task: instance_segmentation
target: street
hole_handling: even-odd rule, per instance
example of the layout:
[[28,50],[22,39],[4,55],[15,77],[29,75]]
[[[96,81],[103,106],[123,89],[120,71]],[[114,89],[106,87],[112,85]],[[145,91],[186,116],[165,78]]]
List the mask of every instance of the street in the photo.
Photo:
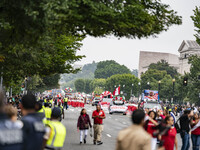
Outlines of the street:
[[[77,132],[77,120],[81,110],[81,108],[77,108],[69,107],[70,108],[66,111],[65,109],[65,118],[62,122],[66,127],[67,132],[64,147],[63,149],[66,150],[103,150],[101,149],[108,150],[113,150],[115,149],[116,139],[117,136],[119,131],[131,125],[131,119],[129,115],[125,116],[121,114],[113,114],[111,115],[106,112],[106,118],[104,121],[104,130],[102,136],[103,145],[93,145],[93,138],[91,137],[90,136],[88,131],[87,144],[84,144],[80,145],[79,136],[79,132]],[[87,105],[85,107],[91,119],[92,112],[97,107],[93,106]],[[177,135],[178,141],[178,150],[182,149],[181,148],[182,142],[179,134]],[[93,125],[93,120],[91,120],[91,121]]]

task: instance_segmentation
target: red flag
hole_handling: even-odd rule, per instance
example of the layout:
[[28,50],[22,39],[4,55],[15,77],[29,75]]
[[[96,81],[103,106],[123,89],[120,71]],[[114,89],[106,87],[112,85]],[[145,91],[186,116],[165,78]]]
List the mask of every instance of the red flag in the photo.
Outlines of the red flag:
[[120,95],[120,86],[114,90],[113,95]]

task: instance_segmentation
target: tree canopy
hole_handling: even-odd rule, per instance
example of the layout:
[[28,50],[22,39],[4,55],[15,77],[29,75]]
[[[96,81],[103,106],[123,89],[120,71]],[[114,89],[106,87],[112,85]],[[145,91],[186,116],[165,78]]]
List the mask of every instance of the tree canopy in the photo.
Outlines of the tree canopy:
[[167,61],[163,60],[159,61],[157,63],[153,63],[149,65],[149,69],[154,69],[162,71],[166,71],[167,73],[168,74],[172,77],[176,77],[174,76],[178,75],[178,73],[176,69],[177,68],[173,68],[175,67],[169,65]]
[[95,78],[103,78],[105,79],[112,76],[112,75],[119,74],[128,74],[130,73],[131,75],[131,72],[126,66],[118,64],[116,61],[112,60],[105,60],[107,61],[102,61],[98,63],[97,68],[95,71]]
[[77,56],[76,53],[80,48],[81,42],[86,35],[97,37],[102,37],[110,35],[113,35],[117,37],[139,38],[155,36],[164,31],[168,30],[169,27],[175,24],[181,24],[181,17],[167,5],[160,2],[160,0],[142,0],[138,1],[126,0],[114,0],[110,1],[100,0],[48,0],[32,1],[0,0],[0,66],[1,70],[4,74],[4,82],[6,86],[10,86],[11,81],[17,82],[22,79],[25,75],[30,76],[36,75],[45,76],[57,73],[72,73],[78,71],[73,69],[72,64],[76,61],[80,60],[83,56]]

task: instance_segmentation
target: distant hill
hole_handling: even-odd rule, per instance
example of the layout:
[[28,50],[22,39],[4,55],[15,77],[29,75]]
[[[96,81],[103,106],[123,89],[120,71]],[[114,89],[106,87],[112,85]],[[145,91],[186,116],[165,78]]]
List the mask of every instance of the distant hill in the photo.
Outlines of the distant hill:
[[[87,64],[83,66],[81,71],[80,71],[76,74],[63,74],[61,75],[60,84],[61,88],[63,89],[67,87],[72,87],[70,88],[75,89],[74,86],[74,82],[75,80],[80,78],[87,79],[93,79],[94,77],[94,73],[96,69],[98,62],[97,64],[94,60],[91,64]],[[82,68],[80,67],[82,66],[78,65],[79,68]],[[77,68],[77,64],[75,67]]]

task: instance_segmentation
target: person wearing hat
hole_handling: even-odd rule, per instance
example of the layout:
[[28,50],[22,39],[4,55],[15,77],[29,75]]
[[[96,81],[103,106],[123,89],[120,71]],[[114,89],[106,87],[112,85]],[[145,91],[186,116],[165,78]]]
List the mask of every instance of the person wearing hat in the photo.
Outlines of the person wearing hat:
[[[61,116],[61,111],[58,107],[54,107],[56,108],[53,108],[51,115],[51,119],[47,126],[48,126],[48,127],[47,131],[48,130],[47,134],[45,134],[44,139],[44,143],[47,143],[45,144],[47,149],[57,150],[61,150],[64,144],[65,139],[66,135],[66,129],[64,125],[59,121]],[[44,150],[44,147],[43,148]]]

